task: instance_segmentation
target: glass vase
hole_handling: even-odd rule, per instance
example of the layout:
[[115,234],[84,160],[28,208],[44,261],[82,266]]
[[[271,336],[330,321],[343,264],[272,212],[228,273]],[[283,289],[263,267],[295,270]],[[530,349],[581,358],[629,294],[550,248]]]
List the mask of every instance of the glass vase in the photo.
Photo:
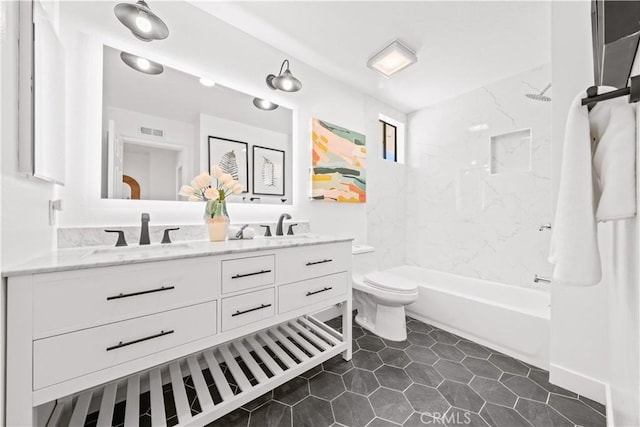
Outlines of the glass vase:
[[229,217],[226,205],[226,200],[209,200],[206,204],[204,218],[208,231],[210,241],[214,242],[226,240],[228,232],[229,222]]

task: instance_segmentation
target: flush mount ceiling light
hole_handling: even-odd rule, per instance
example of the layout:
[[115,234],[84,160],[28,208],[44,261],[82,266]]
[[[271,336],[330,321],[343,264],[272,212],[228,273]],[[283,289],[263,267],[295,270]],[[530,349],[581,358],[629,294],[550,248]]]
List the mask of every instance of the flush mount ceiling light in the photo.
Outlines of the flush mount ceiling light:
[[132,32],[134,36],[143,41],[148,41],[166,39],[169,34],[168,26],[156,15],[152,12],[147,4],[144,0],[139,0],[136,4],[124,3],[120,3],[115,6],[114,12],[119,21],[124,25]]
[[371,69],[375,70],[388,77],[396,73],[414,63],[417,62],[417,55],[410,49],[397,40],[396,40],[376,54],[367,62],[367,66]]
[[253,100],[253,105],[257,108],[262,110],[269,111],[277,109],[279,105],[263,99],[256,97]]
[[201,77],[199,81],[202,85],[208,87],[212,87],[216,84],[214,80],[206,78],[207,77]]
[[[268,87],[274,90],[278,89],[287,92],[294,92],[299,91],[302,87],[302,83],[296,78],[292,74],[289,69],[289,62],[287,58],[283,62],[278,76],[272,75],[274,74],[269,74],[266,79],[266,83]],[[286,62],[286,68],[283,73],[283,71]]]
[[123,62],[132,68],[140,72],[153,75],[161,74],[164,70],[163,65],[135,55],[125,52],[121,52],[120,56]]

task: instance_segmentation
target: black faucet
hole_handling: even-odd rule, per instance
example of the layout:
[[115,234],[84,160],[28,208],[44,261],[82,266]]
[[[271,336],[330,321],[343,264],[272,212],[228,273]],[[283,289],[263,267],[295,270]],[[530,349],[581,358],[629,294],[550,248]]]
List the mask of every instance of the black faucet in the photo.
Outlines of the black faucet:
[[149,232],[148,224],[150,220],[150,215],[147,213],[142,213],[141,218],[141,231],[139,243],[141,245],[149,245],[150,243]]
[[286,219],[291,219],[290,215],[286,213],[283,213],[279,218],[277,224],[276,232],[276,236],[282,236],[284,235],[283,230],[283,220]]

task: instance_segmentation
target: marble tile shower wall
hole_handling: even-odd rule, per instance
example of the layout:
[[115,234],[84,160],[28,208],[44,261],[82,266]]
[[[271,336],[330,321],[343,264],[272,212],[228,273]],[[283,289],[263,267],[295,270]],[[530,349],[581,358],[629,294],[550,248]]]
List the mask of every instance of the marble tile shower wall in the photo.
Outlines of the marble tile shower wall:
[[533,283],[534,275],[549,276],[552,268],[546,261],[550,235],[548,231],[538,231],[539,226],[551,221],[551,103],[531,100],[525,94],[538,93],[549,84],[551,77],[550,63],[491,84],[455,98],[416,112],[409,117],[409,133],[406,212],[407,216],[406,241],[406,260],[409,264],[514,285],[543,288],[548,285]]

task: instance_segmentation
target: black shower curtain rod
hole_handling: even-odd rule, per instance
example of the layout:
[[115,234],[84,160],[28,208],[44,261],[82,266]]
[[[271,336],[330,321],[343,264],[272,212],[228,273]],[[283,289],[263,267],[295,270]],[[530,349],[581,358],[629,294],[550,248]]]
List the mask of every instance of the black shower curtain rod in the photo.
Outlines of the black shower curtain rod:
[[629,103],[634,103],[640,101],[640,75],[631,77],[631,81],[630,86],[599,95],[597,93],[598,86],[592,86],[587,89],[587,97],[582,99],[581,105],[588,105],[589,112],[598,102],[629,95]]

